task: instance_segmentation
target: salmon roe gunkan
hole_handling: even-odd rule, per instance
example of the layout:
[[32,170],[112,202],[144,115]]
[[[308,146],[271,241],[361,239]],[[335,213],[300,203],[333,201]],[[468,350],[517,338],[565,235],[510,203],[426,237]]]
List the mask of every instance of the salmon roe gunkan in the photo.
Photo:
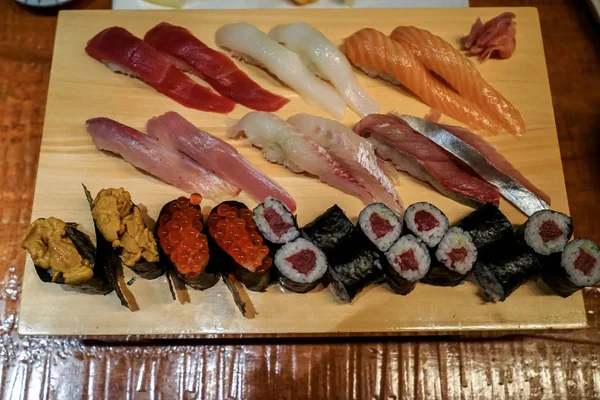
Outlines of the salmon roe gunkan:
[[203,226],[203,218],[201,210],[197,206],[202,199],[199,194],[191,194],[190,199],[182,197],[172,201],[164,208],[158,222],[158,234],[161,247],[175,265],[178,271],[188,279],[193,279],[205,269],[209,259],[209,250],[207,238],[202,232]]
[[240,208],[222,203],[218,206],[216,211],[211,212],[208,219],[209,232],[221,248],[225,251],[239,264],[252,271],[260,273],[268,271],[272,264],[272,259],[269,255],[269,248],[263,243],[263,239],[261,235],[258,231],[255,224],[252,211],[246,208]]

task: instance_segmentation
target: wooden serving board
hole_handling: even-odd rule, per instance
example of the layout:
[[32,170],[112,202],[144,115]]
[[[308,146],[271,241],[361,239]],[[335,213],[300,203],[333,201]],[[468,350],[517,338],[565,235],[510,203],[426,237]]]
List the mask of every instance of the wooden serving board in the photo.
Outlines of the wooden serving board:
[[[85,121],[92,117],[106,116],[143,131],[147,119],[174,109],[198,126],[224,139],[226,118],[239,118],[250,110],[240,105],[228,116],[186,109],[138,80],[110,72],[105,66],[87,56],[84,50],[87,40],[104,28],[119,24],[140,37],[161,20],[184,26],[209,45],[214,46],[214,33],[222,24],[246,21],[267,32],[274,25],[302,21],[313,24],[336,44],[361,27],[375,27],[386,33],[398,25],[413,25],[430,30],[456,46],[478,16],[486,20],[508,9],[429,9],[349,10],[262,10],[121,12],[113,11],[62,11],[59,17],[32,219],[53,216],[80,223],[84,232],[93,233],[92,221],[80,183],[85,183],[93,193],[105,187],[126,187],[135,202],[146,207],[151,218],[156,218],[161,205],[183,193],[139,171],[123,161],[97,151],[85,129]],[[138,278],[130,288],[142,310],[132,313],[120,305],[115,295],[101,296],[85,295],[40,282],[28,257],[24,279],[19,325],[20,334],[87,335],[275,334],[368,333],[577,328],[586,326],[586,316],[580,292],[565,300],[532,282],[520,288],[505,303],[493,304],[480,299],[476,283],[468,282],[452,289],[419,284],[409,296],[397,296],[384,285],[367,288],[352,304],[340,304],[328,289],[306,294],[285,293],[275,284],[265,293],[248,293],[258,313],[254,319],[242,318],[223,282],[204,292],[190,290],[191,303],[184,305],[171,300],[165,277],[150,282]],[[537,10],[531,8],[511,9],[517,14],[517,51],[511,59],[477,65],[483,76],[521,111],[528,127],[528,134],[520,140],[506,134],[488,138],[506,157],[532,181],[552,196],[552,208],[569,213]],[[246,140],[232,142],[251,162],[282,184],[298,202],[298,222],[304,225],[336,202],[354,219],[364,206],[357,200],[310,177],[289,172],[284,167],[267,162]],[[397,189],[406,204],[427,200],[444,210],[452,222],[472,211],[403,173],[398,173]],[[360,81],[381,104],[383,113],[392,109],[419,116],[426,114],[429,108],[403,91],[357,72]],[[302,111],[327,116],[325,111],[303,99],[262,70],[241,63],[241,68],[265,88],[292,99],[278,114],[283,118]],[[515,225],[524,222],[525,216],[502,199],[501,207]],[[353,125],[359,118],[348,109],[344,122]],[[242,194],[239,199],[252,208],[257,204]],[[126,281],[134,274],[125,270]]]

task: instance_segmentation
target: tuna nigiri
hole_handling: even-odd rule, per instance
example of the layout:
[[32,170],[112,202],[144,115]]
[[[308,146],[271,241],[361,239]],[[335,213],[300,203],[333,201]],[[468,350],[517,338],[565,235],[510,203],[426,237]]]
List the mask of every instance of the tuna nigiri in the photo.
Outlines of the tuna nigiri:
[[307,172],[318,177],[324,182],[360,199],[365,203],[369,204],[374,201],[373,197],[361,183],[343,166],[337,162],[333,158],[324,148],[279,117],[273,114],[264,112],[250,112],[234,125],[228,129],[228,135],[234,139],[244,135],[251,141],[253,145],[261,149],[264,157],[269,161],[283,165],[295,173]]
[[161,116],[150,119],[147,123],[146,129],[149,136],[156,138],[164,145],[175,149],[185,154],[201,165],[232,184],[239,187],[260,203],[270,196],[285,204],[291,211],[295,211],[296,204],[292,197],[278,184],[255,167],[236,150],[233,146],[210,134],[199,129],[180,115],[174,112],[169,112]]
[[226,55],[207,46],[186,29],[163,22],[156,26],[146,33],[144,40],[158,50],[171,57],[175,65],[185,71],[193,73],[210,84],[220,94],[236,102],[256,110],[267,111],[277,111],[290,101],[286,98],[272,93],[262,88],[235,65],[233,61]]
[[179,70],[162,54],[151,46],[121,27],[111,27],[100,32],[89,41],[85,49],[88,55],[105,64],[113,71],[123,73],[140,79],[155,89],[181,104],[190,108],[221,113],[229,113],[234,107],[235,103],[228,99],[213,92],[209,89],[196,83],[185,74]]
[[456,90],[462,96],[481,106],[488,115],[499,123],[509,132],[517,136],[525,133],[525,124],[518,110],[503,96],[488,83],[483,78],[470,61],[446,41],[428,31],[413,27],[399,26],[391,33],[390,37],[408,47],[415,57],[419,61],[427,68],[440,76]]
[[223,25],[216,33],[216,42],[219,46],[229,49],[246,61],[264,68],[268,70],[302,96],[319,105],[338,118],[344,117],[345,103],[334,89],[314,75],[303,63],[298,55],[284,47],[252,25],[243,23]]
[[161,144],[157,140],[119,122],[106,118],[93,118],[86,122],[87,129],[96,147],[100,150],[107,151],[120,156],[126,161],[134,166],[147,172],[163,181],[190,193],[198,192],[205,197],[215,200],[237,196],[240,190],[212,173],[182,154]]
[[404,211],[402,203],[395,190],[393,184],[379,166],[377,157],[371,143],[355,133],[349,128],[338,121],[308,114],[296,114],[288,119],[287,122],[316,142],[331,154],[336,161],[348,169],[375,198],[401,215]]
[[377,155],[393,162],[397,169],[407,172],[414,177],[430,184],[445,196],[470,206],[475,206],[485,203],[492,203],[498,206],[500,195],[498,189],[481,178],[474,172],[457,160],[450,154],[425,137],[415,132],[399,117],[389,114],[372,114],[360,120],[354,128],[355,132],[368,138],[374,145]]
[[509,176],[546,202],[548,205],[551,201],[550,196],[537,187],[531,182],[520,172],[503,156],[499,153],[497,149],[481,137],[461,127],[442,124],[437,124],[478,151],[486,160],[500,171]]
[[299,55],[307,65],[315,74],[332,83],[348,105],[361,117],[370,114],[379,112],[379,104],[367,94],[363,87],[358,83],[351,66],[342,52],[317,29],[306,23],[297,23],[286,25],[278,25],[267,34],[275,40]]
[[344,40],[343,48],[346,55],[351,62],[372,76],[379,76],[393,83],[400,83],[410,90],[431,107],[439,110],[445,114],[478,130],[492,133],[496,133],[502,130],[501,126],[489,117],[479,105],[461,96],[432,75],[415,57],[407,47],[376,30],[367,28],[359,31]]

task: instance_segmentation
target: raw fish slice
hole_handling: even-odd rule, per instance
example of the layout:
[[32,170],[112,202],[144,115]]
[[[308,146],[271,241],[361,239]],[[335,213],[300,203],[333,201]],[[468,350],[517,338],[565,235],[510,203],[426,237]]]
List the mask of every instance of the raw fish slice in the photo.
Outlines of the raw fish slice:
[[432,75],[415,57],[409,49],[380,32],[373,29],[362,29],[344,40],[344,52],[351,62],[372,76],[379,76],[393,83],[400,83],[411,91],[432,108],[437,109],[445,114],[478,130],[493,133],[499,133],[503,128],[484,113],[480,106],[461,96]]
[[549,204],[551,200],[550,196],[537,187],[531,182],[520,172],[503,156],[499,153],[495,147],[479,136],[461,127],[442,124],[438,125],[477,150],[488,162],[504,173],[523,185],[523,186]]
[[150,119],[147,123],[146,129],[149,136],[156,138],[163,144],[185,154],[204,167],[212,171],[223,179],[247,192],[253,198],[259,202],[263,202],[266,198],[270,196],[282,202],[293,212],[296,208],[296,204],[292,197],[278,184],[255,167],[231,145],[212,135],[199,129],[180,115],[174,112],[169,112],[161,116]]
[[429,183],[444,195],[457,201],[470,206],[475,206],[485,203],[492,203],[498,206],[500,197],[498,189],[481,178],[459,162],[450,154],[425,137],[415,132],[401,119],[393,115],[373,114],[364,118],[354,127],[354,131],[362,136],[368,136],[379,156],[392,161],[397,169],[407,172],[414,177]]
[[403,214],[404,210],[402,203],[395,190],[394,185],[378,165],[378,159],[371,143],[353,132],[350,128],[335,120],[307,114],[296,114],[286,121],[323,147],[339,163],[348,169],[361,183],[368,190],[372,193],[374,198],[383,203],[399,214]]
[[281,45],[252,25],[243,23],[223,25],[216,33],[216,45],[229,49],[246,61],[264,68],[268,70],[302,96],[311,101],[321,106],[337,118],[342,118],[345,110],[345,103],[334,89],[314,75],[303,63],[299,56]]
[[375,199],[360,182],[343,166],[335,161],[331,155],[321,146],[282,119],[273,114],[262,112],[250,112],[228,130],[228,135],[234,139],[245,135],[255,147],[261,148],[264,156],[269,161],[283,165],[295,173],[307,172],[318,177],[324,182],[360,199],[366,204],[372,203]]
[[269,36],[299,55],[311,70],[324,79],[331,82],[348,105],[361,117],[370,114],[379,112],[379,104],[367,94],[363,87],[358,83],[351,66],[342,52],[318,30],[306,23],[297,23],[286,25],[280,25],[270,30]]
[[228,113],[234,108],[235,103],[228,99],[213,92],[209,89],[198,84],[174,66],[164,55],[142,40],[136,37],[126,30],[119,27],[111,27],[100,32],[89,41],[85,50],[92,57],[108,66],[111,70],[138,78],[170,98],[187,107],[205,111]]
[[163,22],[153,28],[145,35],[144,40],[158,50],[171,57],[175,65],[184,71],[193,73],[210,84],[220,94],[234,101],[252,109],[264,111],[276,111],[288,103],[289,99],[274,94],[264,89],[242,72],[228,56],[207,46],[186,29]]
[[240,190],[212,173],[182,154],[161,144],[157,140],[119,122],[106,118],[93,118],[86,121],[87,130],[90,134],[94,143],[99,150],[107,151],[119,155],[126,161],[136,167],[158,178],[163,181],[189,193],[197,192],[203,196],[215,200],[237,196]]
[[525,133],[525,124],[518,110],[501,94],[485,81],[473,64],[457,50],[441,38],[427,31],[413,27],[398,26],[391,34],[391,38],[403,44],[410,49],[417,60],[423,63],[425,67],[439,75],[455,89],[459,94],[475,103],[479,104],[488,114],[498,122],[509,132],[517,136]]

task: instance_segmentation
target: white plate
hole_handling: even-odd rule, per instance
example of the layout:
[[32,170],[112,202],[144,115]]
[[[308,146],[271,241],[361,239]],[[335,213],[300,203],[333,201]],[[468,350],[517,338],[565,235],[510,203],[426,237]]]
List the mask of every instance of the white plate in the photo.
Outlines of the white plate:
[[[341,0],[318,0],[317,2],[303,6],[297,6],[290,0],[256,0],[252,1],[244,0],[187,0],[183,9],[251,9],[274,8],[347,8],[348,6]],[[411,8],[442,7],[469,7],[469,0],[355,0],[353,8]],[[120,9],[129,10],[152,9],[169,9],[141,0],[113,0],[112,4],[112,8],[116,10]]]

